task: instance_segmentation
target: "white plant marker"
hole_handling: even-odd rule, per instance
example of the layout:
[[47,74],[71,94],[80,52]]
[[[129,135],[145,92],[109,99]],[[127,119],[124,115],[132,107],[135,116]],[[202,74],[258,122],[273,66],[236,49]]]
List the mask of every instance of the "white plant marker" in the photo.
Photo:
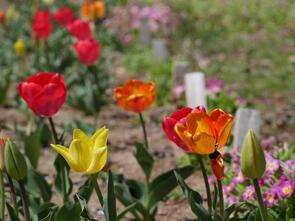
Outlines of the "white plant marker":
[[243,142],[248,130],[252,128],[255,133],[258,137],[260,136],[261,120],[261,115],[260,111],[252,109],[244,108],[239,108],[236,113],[234,127],[233,131],[234,135],[234,142],[233,146],[238,148],[242,146]]
[[194,108],[197,106],[201,105],[207,108],[206,92],[205,83],[205,77],[203,73],[199,72],[194,72],[192,73],[187,73],[185,76],[185,81],[186,101],[188,107]]
[[168,52],[165,39],[153,39],[152,43],[153,59],[153,60],[157,62],[162,61],[163,61],[167,60],[168,56]]

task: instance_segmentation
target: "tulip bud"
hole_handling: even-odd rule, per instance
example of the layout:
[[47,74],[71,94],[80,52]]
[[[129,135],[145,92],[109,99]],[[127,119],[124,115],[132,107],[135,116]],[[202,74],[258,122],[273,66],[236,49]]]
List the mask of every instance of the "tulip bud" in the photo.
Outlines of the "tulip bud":
[[26,176],[27,171],[27,167],[25,159],[21,152],[19,151],[14,142],[13,142],[9,139],[7,139],[5,146],[4,155],[4,159],[6,171],[12,178],[18,181],[22,179]]
[[240,159],[241,169],[244,175],[250,178],[254,179],[258,179],[262,177],[265,171],[266,163],[266,162],[263,150],[260,145],[252,129],[250,129],[247,134],[244,141],[242,148],[241,155]]
[[18,57],[23,58],[26,54],[26,49],[24,41],[21,39],[19,39],[15,42],[14,46],[15,52]]
[[0,10],[0,24],[5,24],[6,20],[6,17],[5,12]]
[[0,141],[0,171],[4,171],[5,166],[4,165],[4,150],[6,139],[7,138],[2,138],[1,136]]

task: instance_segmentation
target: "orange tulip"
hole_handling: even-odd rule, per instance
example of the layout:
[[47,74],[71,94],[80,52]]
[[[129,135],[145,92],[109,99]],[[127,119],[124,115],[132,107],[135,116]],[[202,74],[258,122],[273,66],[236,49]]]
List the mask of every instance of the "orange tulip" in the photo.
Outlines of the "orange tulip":
[[179,137],[185,144],[194,153],[207,155],[213,153],[223,147],[227,142],[230,135],[231,130],[233,122],[233,117],[229,114],[220,109],[215,109],[207,114],[206,111],[194,111],[187,116],[185,121],[179,122],[175,125],[175,131]]
[[90,1],[86,3],[85,3],[81,9],[81,14],[88,18],[90,20],[95,20],[95,19],[104,17],[105,13],[105,5],[103,1],[98,1],[94,2]]
[[125,86],[117,87],[115,90],[115,98],[118,103],[120,107],[127,111],[130,111],[139,113],[150,107],[154,101],[156,96],[156,90],[154,82],[151,82],[145,83],[141,81],[137,80],[129,80],[123,85]]

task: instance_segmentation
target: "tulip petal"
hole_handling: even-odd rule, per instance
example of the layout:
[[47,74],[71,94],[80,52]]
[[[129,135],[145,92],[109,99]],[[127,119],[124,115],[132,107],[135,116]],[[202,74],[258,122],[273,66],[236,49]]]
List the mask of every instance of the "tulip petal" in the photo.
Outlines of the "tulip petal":
[[83,143],[88,143],[86,144],[90,146],[91,145],[92,145],[90,138],[81,130],[76,128],[75,130],[74,128],[73,135],[73,140],[78,139],[78,140],[82,140]]
[[86,172],[86,173],[91,174],[97,173],[98,172],[102,170],[105,165],[107,161],[107,147],[105,146],[98,149],[97,148],[93,154],[91,163]]
[[187,131],[185,126],[184,125],[180,123],[176,123],[174,129],[176,133],[186,146],[191,150],[193,149],[194,145],[193,139],[192,138],[192,134],[191,134]]
[[23,82],[18,85],[18,90],[20,95],[27,103],[29,107],[31,107],[31,103],[34,98],[35,97],[39,94],[42,89],[42,87],[35,83],[31,83]]
[[61,145],[57,145],[51,144],[51,145],[57,153],[58,153],[66,160],[68,164],[73,170],[77,171],[77,169],[78,169],[76,164],[75,161],[74,161],[69,153],[69,148],[65,147]]
[[210,134],[209,134],[202,132],[201,133],[197,132],[193,137],[193,141],[195,144],[192,149],[193,149],[193,152],[200,154],[206,154],[206,155],[214,152],[215,150],[215,138]]
[[109,130],[104,127],[101,128],[97,131],[96,131],[94,135],[90,138],[94,145],[94,148],[102,147],[106,146],[109,133]]
[[92,158],[92,154],[90,148],[93,148],[86,143],[82,140],[76,139],[72,141],[70,146],[69,149],[69,153],[71,157],[76,163],[77,166],[76,171],[79,172],[85,172],[91,162]]
[[193,109],[189,107],[184,107],[186,108],[183,108],[174,112],[171,116],[171,118],[175,119],[179,121],[181,119],[185,117],[190,113],[191,113]]
[[226,125],[224,127],[222,131],[220,131],[218,143],[218,149],[219,149],[226,145],[227,142],[229,138],[231,133],[231,129],[233,124],[233,121],[228,121]]
[[210,155],[209,158],[210,156],[210,164],[213,172],[215,176],[218,180],[222,180],[224,176],[224,167],[223,160],[221,155],[217,150],[215,153]]

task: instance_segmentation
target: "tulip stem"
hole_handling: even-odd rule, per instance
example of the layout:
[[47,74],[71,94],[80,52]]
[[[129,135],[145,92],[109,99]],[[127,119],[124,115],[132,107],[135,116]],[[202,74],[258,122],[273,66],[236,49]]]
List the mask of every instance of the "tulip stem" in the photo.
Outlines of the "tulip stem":
[[16,215],[18,216],[18,207],[16,198],[16,194],[14,186],[13,181],[9,174],[7,174],[8,182],[8,184],[10,188],[12,200],[13,202]]
[[139,116],[142,127],[143,134],[144,136],[144,140],[146,149],[147,149],[149,148],[147,134],[146,130],[146,126],[142,113],[139,113]]
[[0,219],[3,220],[4,220],[5,210],[5,197],[4,182],[4,172],[2,171],[0,171]]
[[256,195],[258,202],[261,216],[262,220],[263,221],[267,221],[267,214],[265,206],[263,200],[259,184],[258,179],[253,179],[254,186]]
[[[66,202],[68,199],[68,197],[66,193],[66,183],[65,179],[66,179],[64,159],[62,159],[60,160],[61,166],[61,182],[64,196],[63,197],[64,202]],[[56,130],[55,125],[53,121],[52,117],[50,117],[48,118],[50,125],[51,129],[55,144],[58,144],[59,140],[58,141],[58,136]]]
[[224,204],[223,189],[221,180],[217,180],[218,187],[219,201],[220,215],[222,220],[224,220]]
[[198,153],[197,155],[200,166],[202,172],[203,178],[205,185],[206,190],[207,198],[208,209],[210,214],[212,213],[212,204],[211,193],[209,184],[207,175],[206,171],[202,158]]
[[20,189],[22,197],[23,208],[24,212],[25,219],[26,221],[30,221],[29,203],[27,194],[25,188],[25,186],[23,180],[19,180],[18,182],[19,182]]
[[104,204],[103,201],[103,197],[98,184],[97,181],[97,174],[92,174],[91,177],[92,184],[96,192],[96,194],[100,202],[101,206],[102,208]]
[[48,119],[49,121],[53,136],[55,143],[56,144],[58,144],[58,138],[54,123],[52,117],[49,117]]

